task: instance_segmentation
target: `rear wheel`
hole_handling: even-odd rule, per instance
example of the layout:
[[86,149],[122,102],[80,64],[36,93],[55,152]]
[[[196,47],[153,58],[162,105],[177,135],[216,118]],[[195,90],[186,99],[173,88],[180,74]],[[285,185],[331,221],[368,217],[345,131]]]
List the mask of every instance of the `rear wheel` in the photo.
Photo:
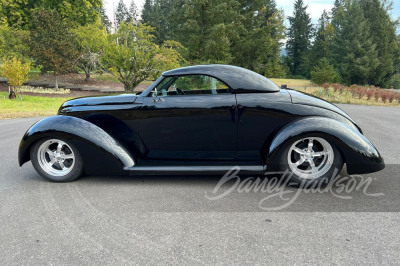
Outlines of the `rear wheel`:
[[31,149],[30,154],[32,163],[37,172],[46,179],[55,182],[67,182],[75,180],[82,174],[83,166],[83,162],[78,150],[73,145],[67,141],[55,138],[48,138],[37,141]]
[[319,137],[308,137],[292,142],[285,150],[282,155],[280,163],[280,171],[288,171],[292,173],[291,177],[291,181],[295,183],[295,185],[302,185],[321,182],[323,180],[328,180],[334,177],[339,173],[343,166],[343,159],[338,149],[323,138]]

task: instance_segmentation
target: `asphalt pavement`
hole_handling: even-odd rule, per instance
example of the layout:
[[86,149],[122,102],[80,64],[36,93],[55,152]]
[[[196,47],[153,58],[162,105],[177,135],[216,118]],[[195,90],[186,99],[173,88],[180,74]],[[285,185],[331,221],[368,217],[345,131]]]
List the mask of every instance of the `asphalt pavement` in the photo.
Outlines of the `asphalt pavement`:
[[[139,177],[85,176],[75,182],[58,184],[45,181],[35,171],[30,162],[19,168],[17,161],[17,153],[19,142],[25,131],[40,118],[0,120],[0,265],[69,264],[73,265],[128,264],[210,265],[311,264],[370,265],[383,264],[400,265],[400,163],[400,108],[339,105],[350,114],[362,128],[367,138],[376,146],[383,156],[387,165],[386,169],[377,173],[353,177],[346,175],[345,168],[339,175],[344,179],[329,189],[301,190],[274,186],[274,178],[241,177],[221,185],[221,176]],[[250,183],[268,179],[267,188],[258,190]]]

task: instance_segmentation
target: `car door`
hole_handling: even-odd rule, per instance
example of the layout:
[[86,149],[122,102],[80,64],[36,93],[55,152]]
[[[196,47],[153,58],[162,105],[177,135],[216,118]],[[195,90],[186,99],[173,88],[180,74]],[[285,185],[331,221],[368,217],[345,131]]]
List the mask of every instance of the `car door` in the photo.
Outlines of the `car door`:
[[143,99],[143,104],[140,115],[141,119],[135,120],[133,126],[140,136],[148,149],[147,159],[200,160],[229,160],[234,158],[236,150],[237,130],[235,118],[236,98],[229,87],[215,78],[203,75],[190,75],[188,76],[180,76],[166,77],[156,86],[157,94],[152,93]]

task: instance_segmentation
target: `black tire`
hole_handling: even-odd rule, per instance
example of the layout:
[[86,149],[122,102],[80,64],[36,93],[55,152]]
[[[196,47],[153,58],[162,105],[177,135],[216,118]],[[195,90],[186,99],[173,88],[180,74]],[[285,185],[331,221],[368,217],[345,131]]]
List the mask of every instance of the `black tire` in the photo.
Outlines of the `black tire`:
[[[56,182],[67,182],[74,181],[82,175],[83,171],[83,161],[81,156],[78,150],[67,140],[57,137],[52,138],[45,138],[41,139],[35,143],[32,147],[30,151],[30,156],[32,164],[36,171],[44,178],[49,181]],[[74,162],[68,170],[69,172],[65,174],[53,175],[44,169],[39,161],[41,159],[37,156],[40,156],[38,152],[43,143],[47,143],[53,140],[58,140],[68,145],[62,148],[67,151],[73,150],[71,154],[65,154],[69,155],[73,154],[74,158],[73,157]],[[65,159],[67,163],[71,159]],[[59,165],[54,168],[60,167]],[[49,157],[46,158],[49,159]]]
[[[309,187],[316,184],[327,184],[331,179],[336,177],[340,172],[342,168],[344,163],[343,158],[338,148],[326,139],[322,137],[317,137],[309,136],[301,139],[297,139],[290,142],[282,153],[280,160],[279,167],[279,171],[284,173],[286,172],[291,174],[288,176],[282,176],[285,178],[290,178],[289,185],[297,187]],[[308,179],[305,173],[303,177],[295,173],[294,172],[289,165],[289,153],[290,152],[292,153],[291,148],[294,144],[309,139],[321,139],[330,145],[331,150],[333,151],[329,154],[333,154],[333,160],[331,164],[327,164],[326,172],[321,175],[314,178]],[[307,167],[308,160],[299,166],[300,168],[302,166]],[[318,164],[314,162],[314,166]],[[318,147],[313,148],[318,150]],[[292,167],[294,167],[293,164],[292,162]],[[314,158],[310,160],[315,160]],[[292,154],[290,156],[294,156]]]

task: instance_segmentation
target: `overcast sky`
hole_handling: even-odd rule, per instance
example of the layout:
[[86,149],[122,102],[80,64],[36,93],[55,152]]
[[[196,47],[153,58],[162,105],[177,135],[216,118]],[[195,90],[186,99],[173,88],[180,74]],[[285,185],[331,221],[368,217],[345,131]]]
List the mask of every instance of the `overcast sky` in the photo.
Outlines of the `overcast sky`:
[[[313,21],[313,23],[317,23],[318,19],[321,15],[324,9],[330,11],[333,6],[334,0],[303,0],[308,6],[307,10],[311,17]],[[277,6],[283,9],[286,17],[292,15],[293,11],[293,1],[283,0],[276,0]],[[103,0],[106,10],[110,20],[113,20],[113,4],[116,8],[119,0]],[[400,0],[395,0],[392,12],[392,17],[396,18],[400,17]],[[134,0],[140,11],[142,8],[145,0]],[[131,0],[124,0],[125,4],[129,7]]]

